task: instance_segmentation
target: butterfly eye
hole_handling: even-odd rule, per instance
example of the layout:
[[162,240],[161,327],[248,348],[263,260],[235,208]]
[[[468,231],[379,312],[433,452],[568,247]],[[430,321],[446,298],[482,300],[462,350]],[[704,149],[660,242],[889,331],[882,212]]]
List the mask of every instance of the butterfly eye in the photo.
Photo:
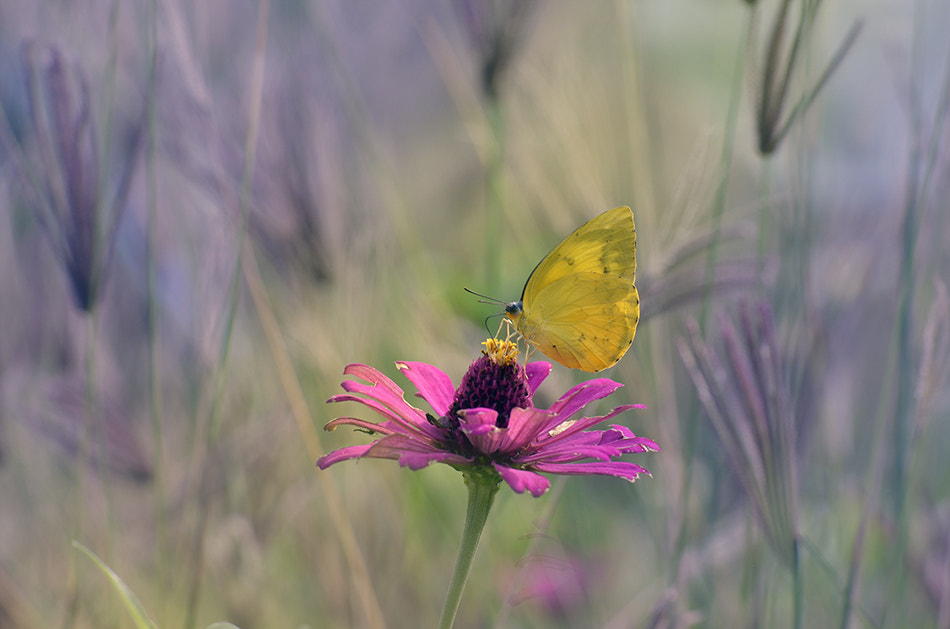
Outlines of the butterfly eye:
[[520,300],[516,302],[512,302],[506,305],[505,310],[506,315],[511,319],[515,320],[522,315],[523,311],[523,304]]

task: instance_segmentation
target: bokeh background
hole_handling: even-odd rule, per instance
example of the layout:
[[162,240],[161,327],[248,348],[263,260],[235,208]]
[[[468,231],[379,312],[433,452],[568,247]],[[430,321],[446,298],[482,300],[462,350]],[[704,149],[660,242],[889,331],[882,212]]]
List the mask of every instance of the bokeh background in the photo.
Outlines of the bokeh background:
[[[950,627],[950,337],[948,187],[950,180],[950,4],[945,0],[694,0],[582,2],[543,0],[246,2],[0,1],[0,628],[134,626],[107,579],[71,542],[90,547],[127,583],[158,626],[194,628],[225,620],[241,627],[434,627],[463,526],[466,493],[458,473],[442,465],[411,473],[388,461],[361,461],[316,471],[317,455],[370,437],[320,428],[336,414],[366,414],[362,406],[325,406],[351,361],[375,365],[411,390],[392,364],[398,359],[428,361],[459,379],[485,339],[484,318],[498,309],[478,303],[463,287],[513,301],[536,262],[582,221],[620,204],[635,208],[642,317],[633,349],[605,375],[626,385],[598,410],[631,401],[648,405],[619,419],[664,449],[636,459],[653,473],[634,484],[607,478],[560,478],[541,500],[501,490],[458,615],[457,627]],[[535,401],[545,405],[585,375],[556,365]]]

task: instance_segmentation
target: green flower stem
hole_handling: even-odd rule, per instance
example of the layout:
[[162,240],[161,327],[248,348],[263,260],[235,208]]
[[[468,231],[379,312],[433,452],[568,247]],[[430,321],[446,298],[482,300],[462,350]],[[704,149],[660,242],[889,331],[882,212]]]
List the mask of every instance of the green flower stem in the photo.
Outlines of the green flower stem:
[[482,532],[499,486],[500,479],[476,473],[464,473],[466,484],[468,488],[468,505],[461,543],[453,575],[442,610],[439,625],[439,629],[449,629],[453,626],[463,591],[469,575]]

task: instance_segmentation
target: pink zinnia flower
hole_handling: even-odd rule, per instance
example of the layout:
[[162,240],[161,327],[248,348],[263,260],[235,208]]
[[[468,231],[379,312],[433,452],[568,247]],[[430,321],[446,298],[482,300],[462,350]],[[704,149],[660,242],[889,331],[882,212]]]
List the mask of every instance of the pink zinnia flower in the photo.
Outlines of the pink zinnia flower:
[[640,465],[615,459],[624,454],[660,450],[654,441],[637,436],[627,427],[615,424],[604,430],[587,430],[631,408],[646,408],[638,403],[619,406],[603,416],[574,418],[587,404],[605,397],[623,385],[605,378],[593,379],[572,388],[547,409],[533,407],[533,395],[552,368],[548,362],[534,362],[520,367],[511,343],[489,339],[486,354],[473,362],[457,390],[448,375],[434,366],[417,362],[396,362],[397,366],[413,384],[434,413],[427,413],[407,403],[402,388],[378,370],[362,364],[348,365],[343,373],[366,381],[345,380],[341,387],[348,393],[332,396],[327,402],[358,401],[379,413],[386,421],[376,423],[352,417],[340,417],[326,424],[326,431],[345,424],[383,436],[371,444],[341,448],[316,461],[321,470],[343,460],[367,457],[392,459],[415,471],[435,462],[445,463],[465,472],[485,473],[505,481],[518,494],[526,490],[536,497],[546,493],[551,482],[539,472],[572,475],[610,475],[633,481],[641,474],[650,474]]

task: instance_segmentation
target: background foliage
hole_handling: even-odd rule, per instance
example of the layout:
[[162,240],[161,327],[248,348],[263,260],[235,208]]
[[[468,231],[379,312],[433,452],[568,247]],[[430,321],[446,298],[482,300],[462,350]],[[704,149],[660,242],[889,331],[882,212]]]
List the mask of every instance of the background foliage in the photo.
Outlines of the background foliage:
[[[643,402],[650,408],[621,418],[664,450],[640,459],[654,474],[632,486],[612,479],[562,479],[539,501],[502,491],[485,533],[457,626],[564,627],[950,627],[950,422],[950,302],[947,298],[950,62],[946,0],[574,2],[536,0],[270,3],[95,0],[81,3],[0,2],[0,498],[0,627],[125,627],[132,623],[101,572],[70,544],[87,545],[126,582],[158,626],[322,627],[435,625],[461,529],[465,499],[458,473],[441,466],[410,474],[389,462],[365,461],[316,472],[316,456],[363,436],[320,432],[347,362],[371,363],[400,381],[393,359],[433,362],[457,380],[478,351],[488,310],[461,287],[513,300],[536,261],[582,221],[619,204],[636,211],[642,320],[632,351],[606,375],[626,385],[610,402]],[[547,403],[583,375],[557,366],[538,396]]]

